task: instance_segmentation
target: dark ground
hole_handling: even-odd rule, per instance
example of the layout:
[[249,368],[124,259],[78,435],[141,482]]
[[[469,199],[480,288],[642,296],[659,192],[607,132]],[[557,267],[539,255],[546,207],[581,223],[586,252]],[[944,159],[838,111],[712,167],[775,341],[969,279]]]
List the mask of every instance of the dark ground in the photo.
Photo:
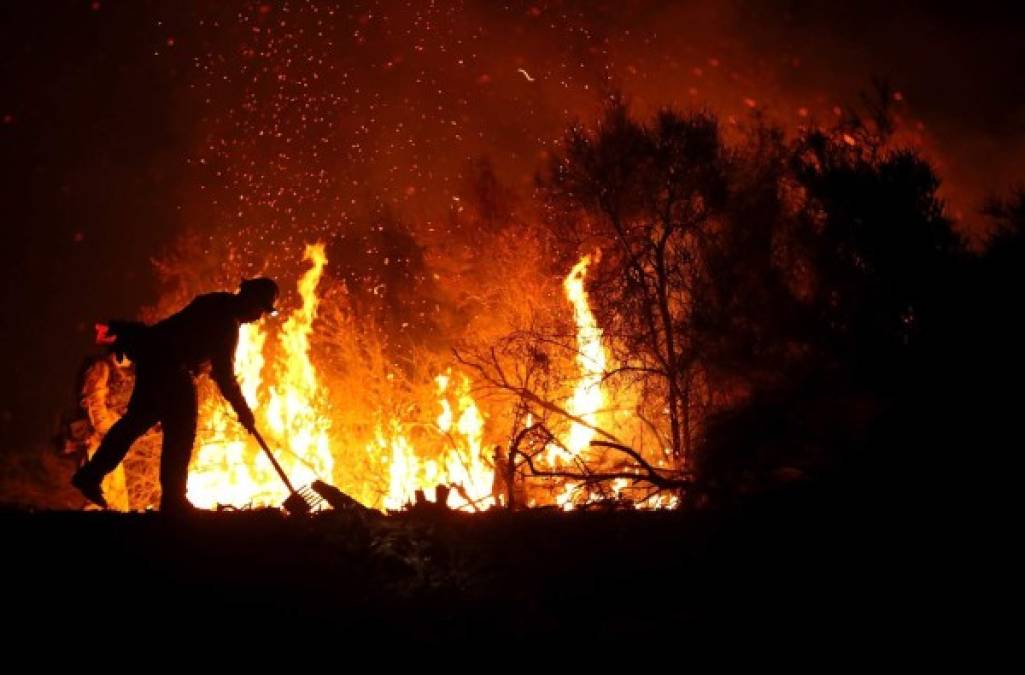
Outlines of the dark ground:
[[719,512],[493,512],[479,515],[407,513],[370,519],[348,512],[327,512],[308,519],[288,519],[276,511],[209,513],[184,521],[148,514],[4,511],[0,518],[9,599],[5,610],[17,635],[75,634],[159,635],[167,625],[196,634],[264,629],[292,637],[331,636],[334,644],[366,644],[386,638],[398,645],[446,644],[454,646],[611,645],[673,653],[702,646],[708,637],[738,645],[766,638],[797,652],[835,644],[863,650],[898,644],[907,649],[945,624],[954,589],[941,560],[928,560],[924,524],[904,508],[899,516],[885,498],[822,483],[792,487]]

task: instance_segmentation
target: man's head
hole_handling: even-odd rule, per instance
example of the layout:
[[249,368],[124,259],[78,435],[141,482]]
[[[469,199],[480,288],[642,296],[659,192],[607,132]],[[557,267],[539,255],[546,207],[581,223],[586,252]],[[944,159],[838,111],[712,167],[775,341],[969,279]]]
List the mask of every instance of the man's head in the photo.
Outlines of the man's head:
[[258,320],[265,314],[276,314],[274,304],[279,293],[278,285],[272,279],[264,277],[257,278],[246,279],[241,282],[237,297],[239,301],[239,319],[243,322],[250,322]]

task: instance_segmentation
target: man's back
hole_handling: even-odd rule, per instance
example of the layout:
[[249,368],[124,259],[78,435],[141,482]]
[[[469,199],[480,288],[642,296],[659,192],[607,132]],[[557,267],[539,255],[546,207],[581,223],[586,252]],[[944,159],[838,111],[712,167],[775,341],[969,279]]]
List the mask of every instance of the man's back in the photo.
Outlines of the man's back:
[[149,332],[150,355],[154,358],[171,362],[194,369],[207,361],[232,357],[238,338],[239,322],[235,315],[235,295],[217,292],[198,296],[182,310],[152,326]]

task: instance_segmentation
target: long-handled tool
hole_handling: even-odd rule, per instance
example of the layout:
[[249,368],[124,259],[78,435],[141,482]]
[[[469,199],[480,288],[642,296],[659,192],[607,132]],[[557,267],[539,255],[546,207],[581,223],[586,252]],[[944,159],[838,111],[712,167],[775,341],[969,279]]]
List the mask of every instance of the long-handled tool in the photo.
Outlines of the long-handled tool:
[[305,515],[325,500],[309,486],[304,487],[296,491],[291,482],[271,451],[260,433],[255,428],[250,431],[270,460],[274,468],[290,492],[290,496],[285,500],[282,506],[289,513],[293,515]]

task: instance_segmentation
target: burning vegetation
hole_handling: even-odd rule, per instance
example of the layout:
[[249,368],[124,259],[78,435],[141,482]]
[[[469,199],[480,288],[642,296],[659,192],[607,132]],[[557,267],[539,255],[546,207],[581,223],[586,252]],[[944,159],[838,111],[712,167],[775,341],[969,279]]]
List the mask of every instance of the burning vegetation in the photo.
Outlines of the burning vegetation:
[[[387,397],[406,399],[400,406],[405,415],[383,410],[347,410],[344,420],[359,420],[342,427],[333,421],[332,401],[345,401],[349,396],[332,396],[329,385],[339,374],[313,365],[310,345],[316,340],[335,346],[347,339],[345,335],[315,335],[315,326],[328,330],[340,324],[316,321],[321,302],[319,287],[327,262],[324,244],[310,244],[303,259],[309,266],[297,282],[300,304],[283,322],[272,326],[267,321],[242,327],[235,360],[238,379],[271,443],[284,452],[281,463],[296,483],[329,480],[370,508],[397,510],[421,500],[436,501],[435,489],[443,485],[447,508],[477,512],[497,505],[510,506],[519,494],[519,506],[556,505],[565,508],[617,495],[629,485],[629,473],[595,483],[585,474],[558,471],[568,467],[586,471],[601,455],[590,444],[604,419],[612,420],[602,385],[607,363],[602,333],[589,306],[585,280],[591,257],[584,255],[563,279],[564,308],[575,324],[575,355],[571,352],[559,377],[571,391],[561,406],[543,400],[549,409],[538,416],[545,420],[553,409],[566,419],[558,437],[536,420],[530,402],[520,401],[515,418],[520,427],[504,438],[488,423],[495,415],[482,412],[474,398],[473,380],[464,370],[450,365],[430,379],[404,391],[400,373],[387,372],[382,379],[396,388]],[[190,501],[203,508],[246,508],[279,504],[289,495],[256,443],[235,420],[229,406],[208,382],[201,398],[201,426],[188,484]],[[121,473],[109,480],[114,503],[121,508],[148,508],[152,495],[130,499],[116,485]],[[146,464],[134,464],[128,472],[156,475],[158,458],[151,456]],[[655,508],[672,502],[644,499],[638,505]],[[544,439],[539,448],[526,449],[540,434]],[[544,480],[528,480],[522,465],[525,459],[531,475]],[[512,456],[505,446],[513,441]],[[423,406],[413,396],[424,396]]]
[[[718,105],[750,81],[716,56],[692,57],[687,98],[650,81],[633,101],[617,94],[617,76],[644,77],[608,40],[581,53],[574,69],[539,47],[536,67],[454,5],[376,13],[330,3],[248,4],[241,10],[213,10],[192,29],[205,48],[188,51],[187,96],[203,106],[180,209],[186,230],[154,264],[164,292],[142,318],[161,319],[201,292],[234,287],[240,277],[271,275],[287,289],[282,318],[243,327],[235,359],[238,378],[268,440],[297,485],[324,479],[368,508],[392,511],[425,499],[468,513],[497,507],[577,509],[596,506],[650,509],[715,503],[837,470],[876,421],[956,321],[942,294],[974,273],[975,254],[954,224],[904,94],[879,81],[859,106],[843,108],[821,95],[774,120],[762,97],[749,92],[718,112],[687,105],[697,93]],[[273,469],[208,380],[200,379],[201,416],[187,490],[196,506],[242,508],[276,505],[287,495]],[[151,433],[105,488],[121,509],[144,509],[155,504],[156,450]],[[86,380],[92,449],[131,386],[131,366],[104,362]],[[535,7],[509,25],[539,21],[593,44],[587,11],[556,13]],[[486,123],[494,109],[516,105],[527,118],[514,136],[537,141],[529,152]],[[552,109],[539,105],[535,90],[544,87]],[[992,212],[1013,221],[1010,201]],[[179,60],[183,43],[166,43]]]
[[[149,430],[99,488],[97,448],[129,404],[136,366],[98,349],[79,372],[75,416],[62,419],[61,452],[5,453],[0,474],[0,513],[13,581],[9,623],[39,638],[41,627],[128,631],[126,646],[207,629],[221,641],[234,627],[252,637],[255,617],[306,644],[322,629],[330,644],[438,647],[457,655],[480,646],[532,655],[554,635],[575,656],[634,647],[680,660],[711,635],[741,646],[770,638],[792,651],[849,637],[858,651],[889,628],[905,643],[909,625],[935,636],[983,610],[955,607],[952,596],[993,597],[1009,588],[986,556],[1012,505],[1018,399],[1005,393],[1024,377],[1025,333],[1016,314],[1025,272],[1025,187],[993,199],[975,222],[962,218],[971,192],[1018,160],[987,171],[932,148],[933,122],[975,107],[952,99],[959,74],[937,57],[989,64],[1021,51],[1020,31],[1007,28],[1014,50],[948,49],[931,22],[913,21],[891,2],[853,12],[832,3],[698,3],[537,2],[245,1],[238,3],[75,3],[95,32],[31,6],[32,38],[11,39],[16,85],[65,117],[13,106],[1,130],[19,145],[6,181],[29,196],[13,230],[32,243],[50,226],[57,233],[5,268],[28,279],[7,317],[54,381],[106,310],[124,319],[96,337],[102,346],[159,322],[200,296],[259,280],[275,297],[236,315],[236,304],[210,305],[215,320],[269,316],[241,326],[230,383],[226,344],[188,361],[164,353],[193,414],[189,370],[213,359],[212,373],[194,373],[199,412],[186,495],[201,512],[159,489],[162,429]],[[921,59],[918,79],[898,75],[900,91],[877,79],[856,105],[843,105],[862,63],[829,32],[815,30],[821,13],[846,24],[866,64]],[[40,384],[8,387],[24,409],[59,397],[30,360],[16,363]],[[330,507],[307,519],[288,517],[310,511],[289,483],[316,491]],[[70,512],[105,495],[118,514]],[[875,53],[872,32],[895,36],[891,50]],[[930,88],[939,94],[941,116],[919,103]],[[5,405],[0,420],[7,429],[23,421]],[[958,555],[983,562],[984,575],[962,565]],[[939,175],[974,179],[943,187]],[[156,285],[128,284],[153,271]],[[959,119],[946,140],[971,127]],[[147,352],[136,351],[142,382]]]
[[[836,439],[865,428],[877,403],[857,380],[889,363],[907,358],[925,343],[921,333],[941,314],[929,290],[957,269],[968,254],[934,194],[938,183],[925,160],[892,144],[886,120],[858,118],[830,129],[812,129],[791,138],[762,121],[727,139],[713,114],[664,111],[647,123],[633,119],[624,103],[614,98],[594,127],[573,126],[538,177],[532,209],[515,202],[484,161],[450,217],[458,238],[440,238],[381,213],[363,231],[340,230],[325,241],[306,244],[287,315],[243,328],[234,362],[245,395],[293,482],[327,481],[369,508],[393,511],[424,500],[471,513],[493,508],[614,506],[653,509],[717,499],[832,469]],[[202,507],[244,508],[279,504],[288,494],[268,462],[212,387],[202,386],[201,426],[188,484],[190,500]],[[188,238],[158,268],[177,288],[153,314],[173,310],[175,301],[239,272],[237,251],[201,251]],[[763,396],[792,396],[805,387],[795,410],[812,403],[806,397],[845,400],[844,410],[816,411],[785,436],[731,440],[738,412],[754,413]],[[124,491],[121,508],[146,508],[152,502]],[[127,469],[127,473],[156,472],[152,461]],[[828,420],[829,430],[815,428],[816,418]]]

